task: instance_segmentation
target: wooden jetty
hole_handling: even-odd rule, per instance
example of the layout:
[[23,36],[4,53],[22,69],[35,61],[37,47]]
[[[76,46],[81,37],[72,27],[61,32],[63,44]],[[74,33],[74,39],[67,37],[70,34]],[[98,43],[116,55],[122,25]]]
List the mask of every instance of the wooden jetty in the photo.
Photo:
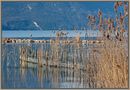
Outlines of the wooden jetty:
[[20,63],[21,67],[32,67],[36,66],[41,67],[46,66],[60,68],[67,68],[74,69],[85,70],[84,66],[79,63],[75,63],[71,62],[71,63],[66,62],[62,63],[64,62],[59,62],[59,59],[55,60],[48,60],[48,58],[43,58],[43,54],[42,49],[38,49],[37,53],[37,57],[28,56],[27,52],[28,54],[28,52],[26,48],[22,48],[20,51]]
[[66,63],[58,63],[50,61],[49,60],[47,64],[45,59],[42,60],[42,63],[40,63],[40,66],[37,58],[33,58],[29,57],[25,60],[26,59],[22,59],[24,58],[20,56],[20,60],[21,64],[20,62],[22,68],[23,67],[34,67],[36,65],[41,67],[46,66],[54,67],[61,68],[68,68],[72,69],[77,68],[75,69],[85,70],[85,69],[82,65],[78,64],[68,63],[70,64]]

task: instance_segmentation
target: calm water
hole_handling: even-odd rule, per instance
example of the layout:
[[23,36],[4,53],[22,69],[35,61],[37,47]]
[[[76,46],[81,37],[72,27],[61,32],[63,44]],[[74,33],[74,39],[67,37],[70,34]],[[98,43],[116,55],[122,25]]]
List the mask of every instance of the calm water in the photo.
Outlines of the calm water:
[[[36,67],[21,68],[19,62],[20,64],[20,50],[19,48],[23,46],[28,46],[28,44],[2,44],[2,88],[87,88],[91,87],[89,82],[88,81],[87,77],[88,77],[86,72],[82,70],[71,69],[65,68],[54,68],[47,66],[42,67],[38,67],[34,65]],[[32,49],[35,51],[41,46],[40,44],[31,44]],[[50,46],[46,44],[42,44],[43,46],[43,50],[45,50],[45,48],[49,50]],[[35,53],[37,52],[33,52]],[[85,54],[86,56],[86,53]]]

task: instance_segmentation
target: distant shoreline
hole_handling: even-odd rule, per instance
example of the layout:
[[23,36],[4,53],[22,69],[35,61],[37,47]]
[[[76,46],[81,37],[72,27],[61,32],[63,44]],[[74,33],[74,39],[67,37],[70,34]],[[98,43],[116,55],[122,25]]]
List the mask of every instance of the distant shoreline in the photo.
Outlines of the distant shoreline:
[[81,38],[77,41],[75,37],[68,37],[70,38],[66,37],[68,38],[64,37],[59,37],[61,38],[57,40],[57,38],[55,37],[35,37],[31,38],[27,37],[26,38],[20,37],[22,38],[2,38],[2,43],[62,43],[66,44],[73,43],[83,43],[81,44],[89,43],[93,43],[91,44],[96,43],[101,43],[104,41],[102,40],[98,40],[97,37],[89,37],[91,38],[87,37],[86,36],[86,40],[84,37],[79,37]]
[[[2,39],[9,39],[7,38],[14,39],[26,39],[39,40],[45,40],[56,39],[56,37],[2,37]],[[86,40],[84,39],[89,40],[95,40],[99,37],[80,37],[81,40]],[[61,39],[65,38],[66,39],[71,39],[75,37],[60,37]]]

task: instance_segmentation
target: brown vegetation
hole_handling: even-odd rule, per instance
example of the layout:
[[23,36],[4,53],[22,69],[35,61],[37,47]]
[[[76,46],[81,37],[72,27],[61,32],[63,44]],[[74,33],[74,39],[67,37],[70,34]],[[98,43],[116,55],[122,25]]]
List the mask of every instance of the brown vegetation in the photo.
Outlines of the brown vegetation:
[[[123,46],[117,46],[117,43],[116,43],[112,41],[105,41],[105,43],[104,48],[100,49],[99,51],[100,53],[98,59],[97,56],[98,53],[93,53],[92,57],[90,58],[93,58],[89,60],[87,64],[87,71],[89,75],[89,79],[90,77],[91,81],[93,84],[92,86],[96,85],[94,86],[97,88],[128,88],[128,53]],[[121,45],[121,42],[120,43]],[[95,83],[97,84],[94,84]]]

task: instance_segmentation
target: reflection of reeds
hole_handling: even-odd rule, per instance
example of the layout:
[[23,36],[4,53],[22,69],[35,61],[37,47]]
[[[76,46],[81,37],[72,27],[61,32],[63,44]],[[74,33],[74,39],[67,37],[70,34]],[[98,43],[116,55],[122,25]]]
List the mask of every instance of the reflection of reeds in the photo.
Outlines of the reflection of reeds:
[[43,75],[44,77],[43,72],[43,68],[39,67],[37,71],[38,80],[41,88],[43,87]]
[[20,70],[21,80],[25,80],[25,70],[27,69],[23,68],[20,68]]

